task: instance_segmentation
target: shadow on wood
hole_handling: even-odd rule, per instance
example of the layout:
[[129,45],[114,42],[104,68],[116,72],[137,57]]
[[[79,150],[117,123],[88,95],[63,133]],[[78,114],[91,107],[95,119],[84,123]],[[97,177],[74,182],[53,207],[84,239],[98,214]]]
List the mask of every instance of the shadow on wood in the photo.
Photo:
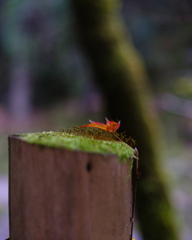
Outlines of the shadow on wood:
[[21,140],[16,136],[9,136],[9,200],[10,222],[10,238],[14,240],[97,240],[128,240],[130,235],[131,195],[131,182],[130,169],[128,164],[122,164],[116,155],[106,155],[76,151],[72,151],[65,149],[52,148],[29,144]]

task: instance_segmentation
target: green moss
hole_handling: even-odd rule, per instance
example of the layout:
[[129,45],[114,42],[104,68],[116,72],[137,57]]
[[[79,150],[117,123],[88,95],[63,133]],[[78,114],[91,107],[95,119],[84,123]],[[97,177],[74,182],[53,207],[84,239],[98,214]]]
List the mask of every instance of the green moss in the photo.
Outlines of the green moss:
[[[134,149],[132,148],[128,145],[126,143],[114,140],[110,140],[96,139],[94,137],[90,136],[89,137],[72,133],[62,132],[63,131],[58,132],[50,131],[51,132],[33,133],[28,133],[20,135],[21,139],[28,142],[32,144],[38,144],[44,146],[54,147],[61,148],[66,148],[72,150],[78,150],[88,152],[106,154],[115,154],[120,158],[121,162],[127,162],[128,159],[133,159],[134,155]],[[132,160],[131,163],[132,165]]]

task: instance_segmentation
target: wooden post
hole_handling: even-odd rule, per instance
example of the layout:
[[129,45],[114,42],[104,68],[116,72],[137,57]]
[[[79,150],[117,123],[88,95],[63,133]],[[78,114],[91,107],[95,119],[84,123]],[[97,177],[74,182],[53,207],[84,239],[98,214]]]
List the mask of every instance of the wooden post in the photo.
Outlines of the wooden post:
[[115,240],[128,240],[130,237],[131,195],[131,178],[129,165],[121,163],[116,155],[105,155],[93,153],[88,153],[80,151],[72,151],[65,149],[46,147],[30,144],[21,140],[16,136],[9,136],[9,200],[10,222],[10,239],[13,240]]

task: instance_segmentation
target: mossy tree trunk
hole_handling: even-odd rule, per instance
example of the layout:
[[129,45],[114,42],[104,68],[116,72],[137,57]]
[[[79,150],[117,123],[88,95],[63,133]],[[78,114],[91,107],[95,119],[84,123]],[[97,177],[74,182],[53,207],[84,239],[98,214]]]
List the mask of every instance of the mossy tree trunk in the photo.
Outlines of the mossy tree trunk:
[[162,170],[159,165],[159,150],[158,150],[160,126],[151,106],[148,105],[150,96],[149,86],[147,84],[147,79],[142,60],[134,48],[130,38],[121,20],[119,8],[120,1],[116,0],[99,0],[95,1],[89,0],[72,0],[73,9],[76,17],[77,25],[81,42],[90,61],[95,77],[102,89],[107,101],[107,116],[114,120],[119,119],[122,121],[121,130],[124,130],[137,141],[137,146],[140,153],[140,166],[142,171],[142,175],[139,183],[137,197],[137,211],[142,232],[145,240],[174,240],[178,239],[172,208],[168,196],[167,189]]

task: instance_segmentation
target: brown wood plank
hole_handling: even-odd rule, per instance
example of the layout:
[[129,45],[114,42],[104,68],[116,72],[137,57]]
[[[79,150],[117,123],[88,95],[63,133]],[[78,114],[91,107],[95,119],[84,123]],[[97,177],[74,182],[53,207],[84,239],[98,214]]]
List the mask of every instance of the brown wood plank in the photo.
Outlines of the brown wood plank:
[[14,240],[120,240],[129,239],[130,233],[131,191],[131,177],[127,181],[127,177],[130,172],[129,165],[120,163],[117,155],[106,155],[98,154],[62,149],[43,147],[26,143],[11,135],[9,138],[9,188],[10,230],[10,237]]

